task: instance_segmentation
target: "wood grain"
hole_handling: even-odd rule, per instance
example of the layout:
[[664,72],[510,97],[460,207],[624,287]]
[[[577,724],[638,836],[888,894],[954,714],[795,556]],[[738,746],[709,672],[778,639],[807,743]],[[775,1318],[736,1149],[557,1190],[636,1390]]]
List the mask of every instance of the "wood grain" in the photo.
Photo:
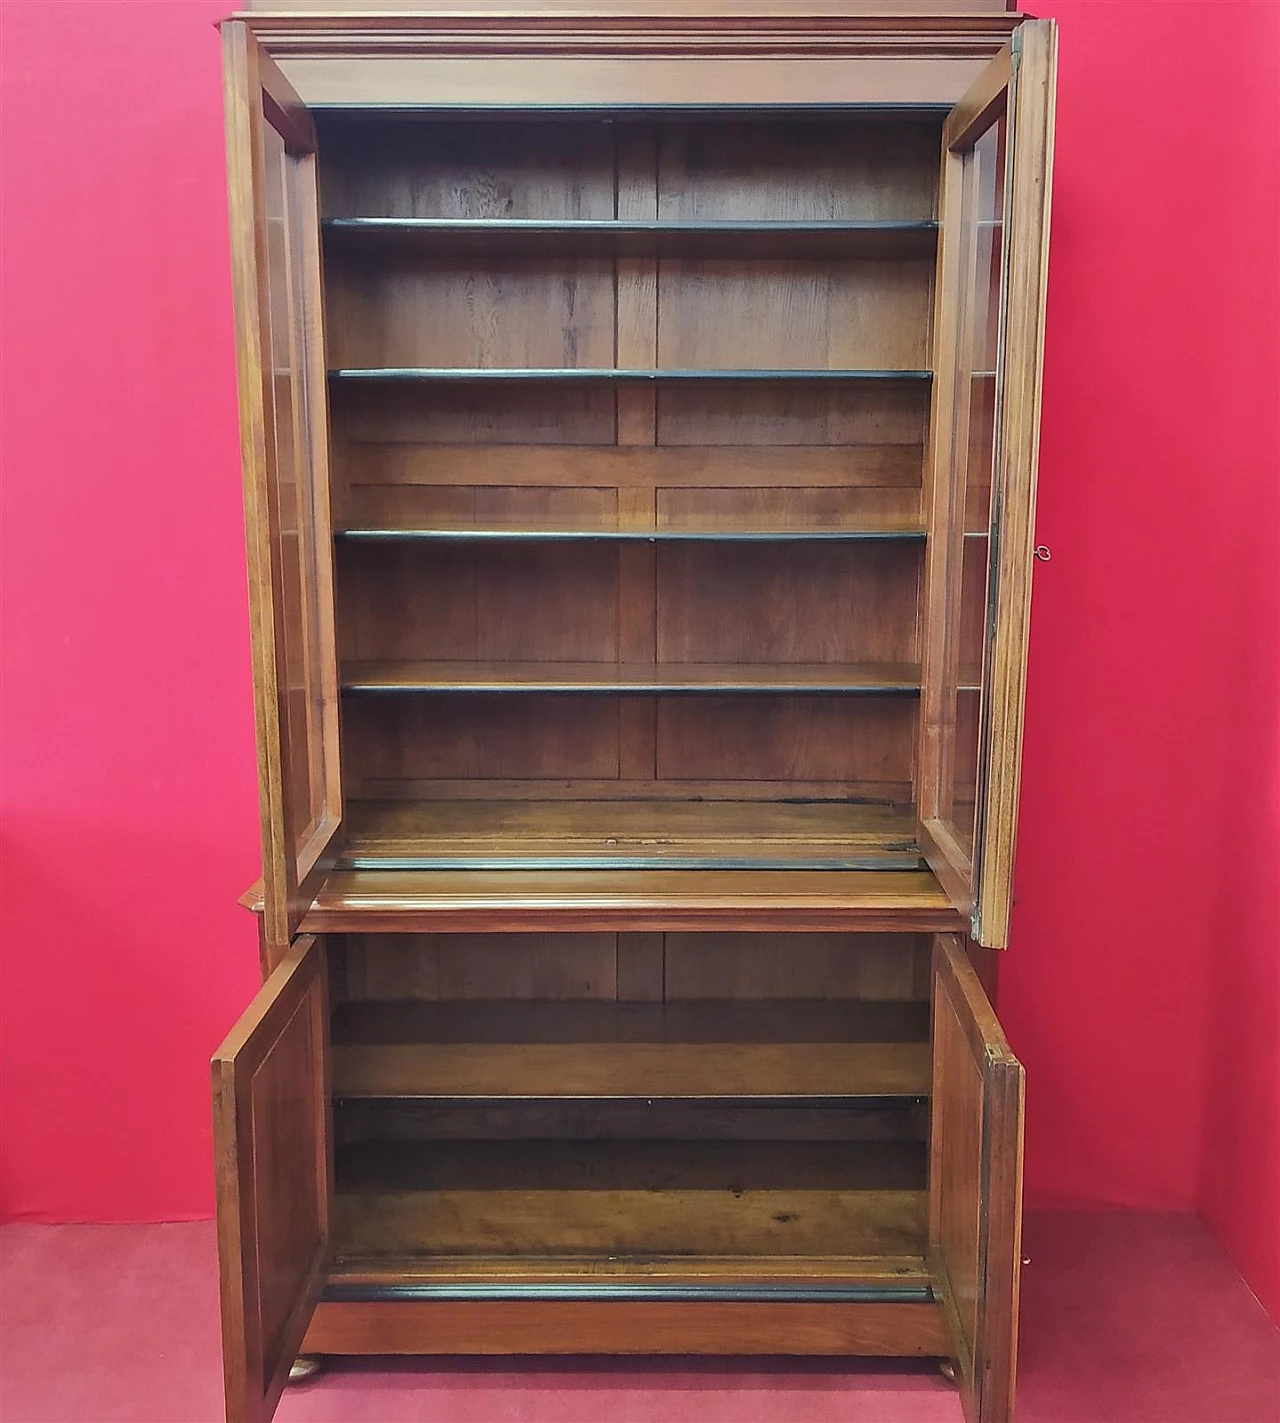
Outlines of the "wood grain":
[[213,1110],[226,1410],[228,1423],[264,1423],[270,1419],[325,1279],[330,1250],[331,1155],[324,952],[318,941],[303,937],[289,950],[212,1059]]
[[501,930],[513,932],[569,931],[790,930],[925,932],[961,928],[962,922],[931,874],[903,872],[710,871],[690,872],[653,870],[608,872],[430,871],[335,871],[325,880],[303,924],[306,932]]
[[595,1043],[441,1043],[341,1044],[334,1047],[334,1089],[340,1096],[455,1099],[550,1098],[738,1099],[762,1096],[782,1098],[925,1096],[929,1087],[929,1053],[925,1044],[771,1043],[620,1043]]
[[929,1357],[947,1352],[946,1324],[937,1304],[799,1304],[705,1303],[673,1304],[539,1301],[320,1303],[303,1347],[316,1354],[649,1354],[894,1356]]
[[929,1231],[930,1257],[951,1327],[966,1415],[974,1423],[1005,1423],[1013,1414],[1020,1266],[1024,1074],[1009,1046],[958,935],[938,935],[935,940],[934,963],[933,1093],[931,1121]]

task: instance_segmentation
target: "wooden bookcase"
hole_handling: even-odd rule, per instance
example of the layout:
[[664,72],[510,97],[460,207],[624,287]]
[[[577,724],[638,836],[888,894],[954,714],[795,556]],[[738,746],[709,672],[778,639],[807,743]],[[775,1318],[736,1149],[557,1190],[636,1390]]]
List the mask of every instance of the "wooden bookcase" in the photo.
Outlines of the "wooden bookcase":
[[265,874],[245,900],[260,916],[264,986],[213,1062],[228,1419],[267,1420],[297,1354],[614,1352],[896,1355],[951,1359],[974,1423],[1012,1414],[1020,1216],[1022,1077],[987,998],[989,949],[1007,944],[1029,599],[1052,119],[1054,28],[977,0],[927,12],[895,3],[538,5],[330,6],[252,10],[222,26]]

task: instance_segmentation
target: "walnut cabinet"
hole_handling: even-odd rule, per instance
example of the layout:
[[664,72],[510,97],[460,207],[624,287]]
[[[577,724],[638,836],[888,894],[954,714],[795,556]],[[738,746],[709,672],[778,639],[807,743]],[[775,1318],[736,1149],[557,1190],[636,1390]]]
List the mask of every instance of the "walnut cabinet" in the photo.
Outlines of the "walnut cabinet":
[[223,23],[231,219],[262,822],[263,880],[245,899],[259,916],[264,985],[213,1060],[227,1418],[267,1420],[297,1354],[662,1353],[908,1356],[952,1361],[972,1423],[1011,1417],[1016,1347],[1023,1079],[983,986],[1009,929],[1030,587],[1054,79],[1054,26],[975,0],[929,10],[887,0],[458,5],[368,8],[314,2],[250,10]]

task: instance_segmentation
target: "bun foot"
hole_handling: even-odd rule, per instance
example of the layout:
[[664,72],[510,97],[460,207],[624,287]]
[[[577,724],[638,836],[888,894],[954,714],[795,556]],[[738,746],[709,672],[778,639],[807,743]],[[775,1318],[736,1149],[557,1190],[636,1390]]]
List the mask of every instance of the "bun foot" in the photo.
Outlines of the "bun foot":
[[288,1378],[288,1385],[297,1385],[308,1381],[315,1377],[321,1367],[320,1359],[314,1356],[298,1356],[290,1367]]

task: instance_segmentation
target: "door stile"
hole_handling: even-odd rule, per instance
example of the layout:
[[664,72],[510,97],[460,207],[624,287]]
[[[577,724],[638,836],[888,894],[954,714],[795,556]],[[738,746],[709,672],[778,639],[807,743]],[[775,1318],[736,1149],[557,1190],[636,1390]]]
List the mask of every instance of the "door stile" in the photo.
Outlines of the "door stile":
[[223,25],[232,253],[262,831],[266,943],[288,944],[338,846],[342,806],[338,743],[339,710],[329,497],[328,435],[314,129],[308,111],[241,21]]

